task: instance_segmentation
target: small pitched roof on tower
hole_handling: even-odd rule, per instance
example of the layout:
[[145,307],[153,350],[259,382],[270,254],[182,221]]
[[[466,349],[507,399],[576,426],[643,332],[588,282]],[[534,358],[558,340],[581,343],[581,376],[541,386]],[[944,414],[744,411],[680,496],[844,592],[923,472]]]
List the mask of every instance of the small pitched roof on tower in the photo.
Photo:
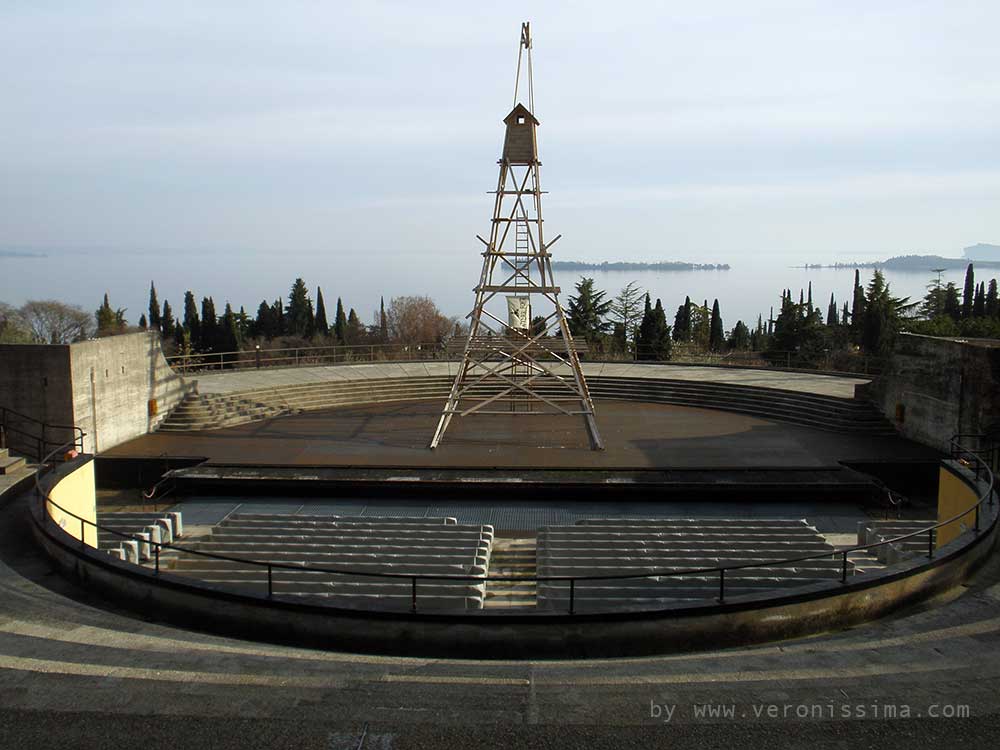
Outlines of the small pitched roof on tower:
[[503,120],[504,124],[509,124],[513,121],[517,122],[515,118],[520,117],[530,118],[531,122],[536,125],[540,124],[538,120],[533,115],[523,104],[518,103],[507,116]]

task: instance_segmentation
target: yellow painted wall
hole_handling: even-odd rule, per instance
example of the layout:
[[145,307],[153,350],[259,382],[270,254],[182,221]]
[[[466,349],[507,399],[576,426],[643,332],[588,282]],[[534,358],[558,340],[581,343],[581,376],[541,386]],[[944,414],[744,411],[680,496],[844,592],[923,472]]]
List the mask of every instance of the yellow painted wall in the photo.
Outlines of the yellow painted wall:
[[[95,464],[94,460],[87,460],[68,474],[58,479],[49,491],[49,498],[67,511],[85,519],[90,522],[84,528],[84,543],[97,548],[97,529],[91,524],[96,523],[96,503]],[[78,540],[81,536],[81,521],[71,516],[55,507],[51,502],[46,502],[46,509],[53,520],[69,534]]]
[[[976,492],[947,466],[941,466],[940,471],[938,501],[938,523],[956,515],[966,508],[973,506],[979,500]],[[973,528],[975,521],[975,512],[973,511],[938,529],[936,545],[939,548],[949,543],[966,531]]]

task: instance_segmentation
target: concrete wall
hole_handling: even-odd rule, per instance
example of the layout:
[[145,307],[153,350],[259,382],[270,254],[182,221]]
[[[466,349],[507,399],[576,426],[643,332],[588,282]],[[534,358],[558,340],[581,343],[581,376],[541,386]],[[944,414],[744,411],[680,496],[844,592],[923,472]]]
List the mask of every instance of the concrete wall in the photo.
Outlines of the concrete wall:
[[904,436],[946,451],[951,436],[957,433],[990,433],[1000,430],[1000,342],[935,338],[903,333],[897,339],[889,365],[881,378],[872,387],[875,402],[887,417],[894,422]]
[[[158,337],[149,333],[136,333],[99,339],[71,345],[72,392],[74,423],[86,432],[85,451],[95,453],[151,431],[171,408],[184,397],[184,381],[170,369],[163,356]],[[158,413],[154,416],[149,414],[149,400],[157,400]]]
[[[141,332],[65,345],[0,345],[0,404],[46,422],[77,425],[87,433],[84,444],[84,452],[95,453],[146,433],[155,427],[168,411],[182,399],[186,388],[184,381],[169,368],[163,356],[158,336]],[[157,400],[158,414],[150,415],[149,401]]]
[[[46,501],[46,511],[53,521],[70,536],[94,548],[98,546],[96,523],[96,502],[95,463],[91,457],[81,457],[80,459],[60,465],[54,472],[48,476],[47,489],[50,502]],[[84,519],[89,523],[81,524],[80,518]]]
[[[6,344],[0,346],[0,405],[51,424],[72,424],[73,418],[70,371],[70,347],[58,345],[30,345]],[[35,446],[22,446],[21,442],[24,437],[12,432],[8,437],[12,450],[30,447],[33,451]],[[33,434],[37,434],[37,426],[14,418],[12,427],[25,430]],[[54,440],[70,439],[70,433],[53,435]]]

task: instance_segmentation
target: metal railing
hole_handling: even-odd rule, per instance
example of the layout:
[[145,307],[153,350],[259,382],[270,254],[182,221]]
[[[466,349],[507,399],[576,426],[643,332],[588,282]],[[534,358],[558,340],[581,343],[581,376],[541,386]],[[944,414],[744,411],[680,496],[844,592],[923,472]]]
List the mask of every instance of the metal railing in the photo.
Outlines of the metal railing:
[[[456,361],[461,358],[465,341],[453,340],[445,343],[433,342],[408,345],[389,344],[341,345],[274,348],[257,348],[249,350],[172,355],[165,358],[171,367],[180,374],[229,370],[350,364],[391,361],[422,361],[429,360]],[[874,375],[881,372],[883,361],[863,354],[850,355],[843,361],[831,356],[820,360],[805,359],[799,352],[785,351],[753,352],[749,351],[681,353],[666,360],[660,360],[641,349],[619,352],[592,347],[582,341],[574,347],[585,361],[618,362],[659,362],[673,364],[722,366],[769,369],[802,369],[860,375]]]
[[[86,528],[95,527],[97,536],[101,532],[149,546],[152,551],[154,576],[161,576],[161,555],[164,550],[210,559],[237,563],[266,571],[266,597],[274,600],[274,571],[312,572],[338,576],[409,582],[411,591],[409,612],[419,612],[419,587],[421,583],[443,582],[475,584],[510,583],[568,583],[569,595],[568,609],[562,614],[575,615],[576,585],[581,582],[642,580],[653,578],[679,579],[685,576],[716,576],[718,580],[718,595],[714,600],[721,605],[726,601],[726,577],[728,572],[786,566],[808,561],[841,559],[840,584],[848,584],[849,556],[853,553],[871,550],[913,539],[927,538],[927,560],[934,559],[936,531],[949,524],[959,522],[974,512],[973,533],[978,537],[997,523],[998,514],[994,512],[987,526],[983,528],[982,519],[983,505],[993,509],[995,502],[995,477],[992,469],[980,455],[987,450],[996,457],[997,445],[986,439],[974,447],[965,447],[959,440],[958,434],[951,441],[951,457],[973,472],[978,481],[985,480],[986,488],[979,495],[976,502],[953,516],[922,529],[892,537],[873,544],[861,544],[840,550],[752,563],[674,570],[652,570],[644,572],[613,575],[563,576],[529,576],[447,575],[372,572],[333,567],[286,563],[224,555],[141,538],[96,524],[69,511],[56,503],[41,487],[41,477],[59,463],[53,458],[73,444],[61,446],[44,458],[35,475],[36,490],[42,501],[40,522],[43,527],[52,520],[45,510],[48,504],[80,522],[80,546],[85,547]],[[436,614],[449,611],[434,608]],[[559,613],[542,610],[546,615]],[[197,582],[196,578],[188,577],[189,582]],[[172,578],[175,583],[184,576]]]
[[[53,446],[67,446],[82,453],[85,434],[82,428],[72,425],[64,425],[48,423],[6,407],[0,406],[0,449],[8,448],[40,461]],[[72,440],[67,441],[66,434],[72,434]]]

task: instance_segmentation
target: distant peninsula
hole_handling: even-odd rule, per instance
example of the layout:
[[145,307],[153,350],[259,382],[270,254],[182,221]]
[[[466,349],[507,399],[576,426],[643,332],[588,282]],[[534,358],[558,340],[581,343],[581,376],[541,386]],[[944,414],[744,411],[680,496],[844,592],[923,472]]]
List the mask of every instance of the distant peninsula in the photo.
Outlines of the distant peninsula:
[[[884,268],[892,270],[909,271],[924,271],[928,272],[939,269],[947,270],[964,269],[971,261],[967,258],[947,258],[936,255],[905,255],[892,257],[884,261],[853,263],[815,264],[806,264],[797,268],[814,269],[824,268],[843,269],[865,269]],[[977,260],[973,262],[975,266],[984,267],[1000,267],[1000,260],[992,261]]]
[[706,270],[730,270],[729,264],[708,264],[672,261],[646,262],[633,262],[621,261],[611,262],[551,261],[553,270],[581,271],[585,270],[602,271],[683,271]]
[[0,257],[5,258],[44,258],[48,255],[41,253],[18,251],[10,251],[0,250]]

